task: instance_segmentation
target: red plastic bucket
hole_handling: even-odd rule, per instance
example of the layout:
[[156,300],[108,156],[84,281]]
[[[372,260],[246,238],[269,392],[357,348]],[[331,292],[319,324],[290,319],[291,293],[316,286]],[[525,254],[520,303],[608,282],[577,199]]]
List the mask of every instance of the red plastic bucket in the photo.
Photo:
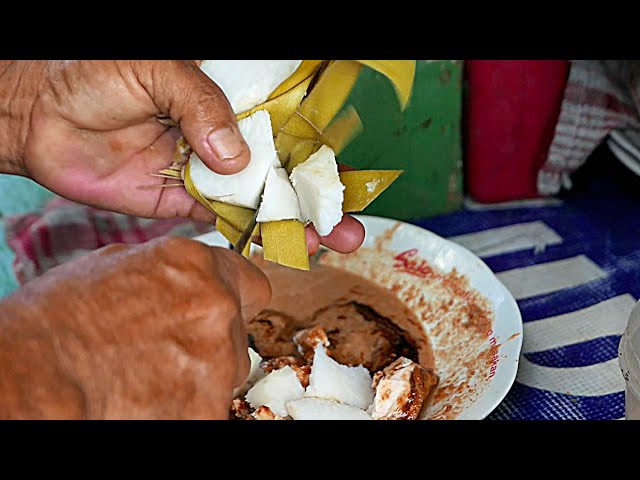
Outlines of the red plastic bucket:
[[569,70],[569,62],[564,60],[470,60],[466,62],[467,95],[465,106],[465,163],[467,191],[474,200],[487,203],[537,197],[536,179],[538,171],[544,162],[555,131]]

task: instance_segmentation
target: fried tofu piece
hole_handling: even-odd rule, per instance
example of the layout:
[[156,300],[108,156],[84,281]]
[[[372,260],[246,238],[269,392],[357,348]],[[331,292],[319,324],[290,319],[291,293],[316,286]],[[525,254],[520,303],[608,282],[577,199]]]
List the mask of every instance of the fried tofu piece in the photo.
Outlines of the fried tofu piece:
[[438,379],[433,370],[424,368],[407,358],[400,357],[382,371],[374,375],[373,386],[376,390],[372,412],[372,417],[377,420],[414,420],[418,418],[432,388],[437,385]]
[[277,357],[263,361],[261,365],[264,372],[269,373],[289,365],[295,372],[302,386],[306,389],[309,384],[309,378],[311,371],[311,365],[306,365],[303,359],[293,356],[284,356],[280,357]]
[[248,402],[241,398],[235,398],[232,402],[230,410],[230,419],[235,420],[252,420],[255,418],[252,416],[253,410]]
[[282,416],[276,414],[272,412],[270,408],[266,406],[261,406],[252,413],[253,419],[258,420],[286,420],[286,418]]
[[321,326],[316,326],[298,331],[293,337],[293,341],[300,355],[309,363],[313,362],[315,348],[319,345],[325,346],[325,348],[329,346],[330,342],[327,335]]

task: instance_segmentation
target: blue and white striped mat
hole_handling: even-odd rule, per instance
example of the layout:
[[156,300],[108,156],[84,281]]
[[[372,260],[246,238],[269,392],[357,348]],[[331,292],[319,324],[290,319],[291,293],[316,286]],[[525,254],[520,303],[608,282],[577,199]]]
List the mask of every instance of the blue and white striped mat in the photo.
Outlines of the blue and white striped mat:
[[618,344],[632,308],[640,297],[640,197],[627,194],[613,184],[605,184],[564,200],[532,201],[484,207],[468,201],[464,211],[413,223],[464,245],[482,258],[510,290],[518,302],[524,321],[524,344],[516,383],[502,404],[490,415],[489,419],[619,419],[624,417],[624,382],[619,369],[617,356]]

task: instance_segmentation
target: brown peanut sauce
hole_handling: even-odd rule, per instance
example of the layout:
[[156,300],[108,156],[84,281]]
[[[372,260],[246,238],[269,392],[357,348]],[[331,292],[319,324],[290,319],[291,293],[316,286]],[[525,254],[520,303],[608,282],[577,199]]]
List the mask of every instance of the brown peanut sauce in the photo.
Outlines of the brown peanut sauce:
[[429,339],[413,312],[391,291],[377,285],[363,277],[335,267],[324,265],[312,265],[310,271],[303,271],[281,266],[258,257],[252,257],[252,261],[268,276],[273,294],[270,305],[248,324],[251,344],[262,357],[267,358],[300,355],[291,339],[297,331],[319,325],[325,330],[330,342],[328,352],[338,362],[352,366],[363,365],[373,373],[382,369],[401,356],[407,357],[427,368],[434,368],[434,358]]

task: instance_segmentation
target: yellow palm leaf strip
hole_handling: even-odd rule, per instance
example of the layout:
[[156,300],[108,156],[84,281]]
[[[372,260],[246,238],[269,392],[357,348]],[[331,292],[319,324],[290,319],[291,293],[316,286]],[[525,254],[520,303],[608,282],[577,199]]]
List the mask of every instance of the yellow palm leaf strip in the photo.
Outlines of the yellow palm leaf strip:
[[320,148],[321,144],[317,141],[305,139],[299,139],[291,152],[289,159],[285,166],[287,173],[291,174],[292,170],[298,165],[304,162],[314,153]]
[[312,89],[302,103],[295,114],[291,116],[276,137],[276,145],[281,161],[289,159],[298,139],[321,140],[321,134],[341,109],[348,97],[356,82],[361,66],[355,61],[344,60],[332,61],[327,68],[320,75]]
[[324,143],[332,147],[337,154],[341,152],[362,130],[362,123],[355,109],[350,105],[334,119],[322,133],[318,132],[311,124],[301,117],[297,115],[292,116],[284,127],[276,137],[276,147],[280,158],[283,162],[290,158],[296,145],[302,141],[307,140],[312,140],[319,146]]
[[402,174],[403,170],[361,170],[357,171],[347,171],[339,173],[341,183],[345,186],[343,204],[342,209],[344,213],[355,212],[359,212],[363,210],[384,191]]
[[336,156],[361,132],[363,128],[361,120],[357,112],[353,106],[350,105],[338,115],[323,132],[321,137],[323,142],[329,146],[334,150]]
[[416,60],[356,60],[360,63],[379,72],[389,79],[393,85],[400,103],[402,110],[406,107],[410,98],[414,81],[416,64]]
[[[220,217],[217,217],[216,222],[216,228],[233,246],[238,241],[241,235],[241,232],[237,231],[233,226]],[[249,257],[250,253],[251,242],[248,242],[242,253],[242,256]]]
[[[329,145],[338,155],[362,129],[362,123],[356,111],[352,106],[349,106],[332,121],[323,134],[317,134],[314,129],[304,133],[314,133],[314,137],[310,138],[298,137],[282,131],[277,134],[275,145],[280,157],[281,161],[289,174],[298,165],[306,160],[312,154],[316,152],[323,143]],[[303,121],[308,128],[312,128],[309,124]]]
[[[233,246],[238,241],[242,233],[235,228],[231,224],[227,222],[221,217],[217,217],[216,222],[216,228]],[[252,237],[260,237],[260,226],[257,224],[252,234]],[[251,242],[249,242],[243,251],[243,256],[248,256],[250,249]]]
[[279,157],[281,163],[284,167],[288,161],[292,151],[299,141],[303,140],[302,138],[290,135],[281,130],[276,136],[274,142],[275,147]]
[[[298,109],[297,114],[309,123],[318,132],[323,132],[342,108],[350,94],[357,80],[361,67],[359,63],[353,60],[335,60],[322,73],[313,88]],[[285,125],[285,131],[291,134],[304,137],[289,129],[289,125]]]
[[212,207],[214,212],[219,216],[223,218],[235,228],[241,231],[245,230],[253,218],[255,211],[252,209],[229,204],[224,203],[219,201],[207,200]]
[[285,133],[294,137],[310,139],[320,139],[320,132],[310,123],[296,112],[295,112],[289,118],[279,133]]
[[293,74],[281,83],[271,94],[268,99],[268,101],[283,94],[299,84],[303,81],[316,74],[322,64],[323,60],[303,60],[300,65]]
[[242,232],[247,227],[253,218],[254,210],[207,199],[196,189],[190,177],[190,165],[186,164],[184,172],[184,184],[187,191],[190,195],[211,212],[222,218],[236,229]]
[[230,224],[220,217],[217,217],[215,225],[217,230],[233,245],[237,242],[241,235],[241,232],[237,230]]
[[236,116],[237,121],[243,119],[260,110],[267,110],[271,116],[272,129],[274,136],[281,130],[292,116],[301,103],[313,78],[312,74],[296,86],[279,96],[272,99]]
[[309,270],[309,260],[303,223],[296,220],[284,220],[280,221],[268,222],[260,224],[260,230],[262,241],[264,258],[269,261],[275,262],[282,265],[303,270]]
[[279,156],[282,165],[286,167],[294,150],[301,143],[310,143],[317,144],[317,149],[321,144],[320,140],[315,138],[314,136],[310,137],[300,137],[288,134],[281,130],[275,138],[275,146]]

